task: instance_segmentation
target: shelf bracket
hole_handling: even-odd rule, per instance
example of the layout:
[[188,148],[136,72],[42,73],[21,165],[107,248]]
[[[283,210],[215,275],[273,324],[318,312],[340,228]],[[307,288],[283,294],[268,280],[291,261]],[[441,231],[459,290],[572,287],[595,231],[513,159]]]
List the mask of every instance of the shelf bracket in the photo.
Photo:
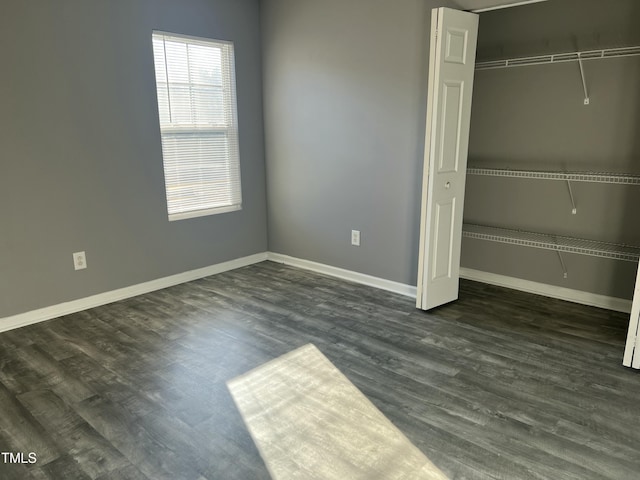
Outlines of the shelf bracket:
[[568,277],[568,273],[564,260],[560,251],[559,250],[555,250],[558,255],[559,261],[560,261],[563,272],[563,278],[567,279]]
[[572,214],[575,215],[577,214],[577,208],[575,202],[574,196],[572,191],[571,182],[569,179],[566,180],[572,206]]
[[584,94],[584,105],[589,105],[590,103],[586,81],[581,53],[578,53],[578,60],[580,71],[583,86]]

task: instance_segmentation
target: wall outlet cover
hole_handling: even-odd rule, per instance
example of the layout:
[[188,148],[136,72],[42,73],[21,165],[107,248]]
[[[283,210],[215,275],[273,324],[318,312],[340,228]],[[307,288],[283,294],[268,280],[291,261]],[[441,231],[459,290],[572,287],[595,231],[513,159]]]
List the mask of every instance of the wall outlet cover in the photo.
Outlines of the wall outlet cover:
[[86,259],[86,255],[84,251],[80,252],[77,252],[73,253],[73,255],[74,269],[77,270],[86,269],[87,267]]
[[354,246],[360,246],[360,231],[358,230],[352,230],[351,233],[351,244]]

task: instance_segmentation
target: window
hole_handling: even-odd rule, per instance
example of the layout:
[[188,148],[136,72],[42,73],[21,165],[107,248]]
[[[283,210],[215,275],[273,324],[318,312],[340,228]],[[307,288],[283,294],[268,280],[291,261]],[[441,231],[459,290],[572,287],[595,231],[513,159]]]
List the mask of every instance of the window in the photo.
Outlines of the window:
[[233,44],[229,42],[208,40],[158,32],[152,34],[166,192],[169,221],[232,211],[241,209],[241,194]]

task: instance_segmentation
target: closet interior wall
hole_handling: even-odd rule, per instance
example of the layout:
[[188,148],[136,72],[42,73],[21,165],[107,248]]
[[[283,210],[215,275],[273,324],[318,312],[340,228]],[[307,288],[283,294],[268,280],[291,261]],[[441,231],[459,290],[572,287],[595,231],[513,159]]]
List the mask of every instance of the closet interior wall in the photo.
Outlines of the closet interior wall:
[[[583,63],[591,103],[584,106],[584,93],[578,62],[573,62],[477,71],[475,77],[468,165],[473,167],[530,170],[611,172],[640,176],[640,55],[622,58],[590,60]],[[476,224],[640,246],[640,224],[636,214],[640,199],[640,186],[576,182],[571,184],[577,209],[574,215],[566,182],[468,175],[465,202],[465,223]],[[635,0],[556,0],[531,5],[481,13],[477,62],[510,58],[640,45],[640,3]],[[467,268],[596,294],[628,299],[632,299],[637,263],[606,259],[575,254],[563,254],[567,272],[566,279],[556,252],[463,237],[461,266]]]

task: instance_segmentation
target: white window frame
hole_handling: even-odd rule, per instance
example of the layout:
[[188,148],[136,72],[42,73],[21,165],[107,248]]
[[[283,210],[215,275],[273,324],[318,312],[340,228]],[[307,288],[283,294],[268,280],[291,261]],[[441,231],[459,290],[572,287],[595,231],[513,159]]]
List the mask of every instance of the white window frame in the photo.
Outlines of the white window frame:
[[[168,217],[169,221],[205,216],[241,210],[242,202],[238,137],[235,68],[233,42],[190,36],[153,30],[152,35],[160,129],[161,133]],[[220,48],[222,85],[210,86],[210,90],[217,89],[222,95],[222,107],[215,111],[223,120],[216,122],[197,120],[207,115],[204,109],[199,110],[203,99],[194,99],[194,90],[203,86],[192,81],[191,72],[194,62],[189,55],[189,45]],[[188,75],[188,82],[172,82],[169,70],[173,64],[168,60],[166,42],[183,43],[187,45],[185,58],[181,57],[187,68],[179,73]],[[190,121],[179,120],[172,107],[172,87],[188,89],[188,101],[176,99],[176,104],[190,112]],[[224,184],[220,189],[210,185],[217,182]],[[213,139],[220,133],[224,138],[221,149],[220,138]],[[181,138],[186,142],[181,147],[176,140]],[[161,94],[166,96],[162,102]]]

